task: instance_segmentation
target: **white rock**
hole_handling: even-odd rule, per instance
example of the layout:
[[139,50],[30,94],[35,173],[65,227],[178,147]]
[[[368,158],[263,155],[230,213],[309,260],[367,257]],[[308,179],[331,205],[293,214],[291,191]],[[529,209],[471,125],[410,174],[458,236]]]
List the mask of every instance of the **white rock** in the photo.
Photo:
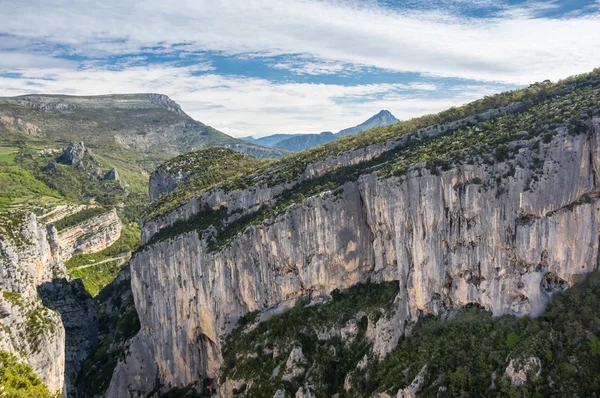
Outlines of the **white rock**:
[[512,359],[506,369],[505,375],[510,381],[513,386],[520,386],[526,383],[529,377],[536,378],[540,376],[542,371],[542,367],[541,360],[537,357],[528,357],[530,358]]

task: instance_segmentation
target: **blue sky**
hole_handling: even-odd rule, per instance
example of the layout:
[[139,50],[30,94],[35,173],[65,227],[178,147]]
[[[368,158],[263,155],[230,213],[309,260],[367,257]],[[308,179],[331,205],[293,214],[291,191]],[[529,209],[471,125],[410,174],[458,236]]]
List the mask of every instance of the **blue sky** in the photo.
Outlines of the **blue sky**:
[[31,93],[55,93],[79,95],[143,92],[161,92],[178,102],[192,117],[234,136],[334,131],[357,124],[385,108],[402,120],[459,105],[487,95],[548,79],[554,80],[600,67],[600,1],[516,1],[469,0],[447,1],[421,0],[191,0],[172,2],[157,1],[105,0],[101,3],[89,0],[3,0],[0,16],[0,95],[9,96]]

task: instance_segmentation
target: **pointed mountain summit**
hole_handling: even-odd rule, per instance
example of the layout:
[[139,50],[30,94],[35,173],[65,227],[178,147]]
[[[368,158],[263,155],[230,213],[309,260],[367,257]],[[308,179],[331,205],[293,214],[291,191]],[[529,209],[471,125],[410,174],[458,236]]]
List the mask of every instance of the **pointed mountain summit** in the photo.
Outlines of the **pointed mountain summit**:
[[364,122],[356,126],[339,131],[336,135],[337,137],[341,137],[358,133],[359,132],[367,130],[371,128],[383,126],[398,123],[399,121],[392,113],[387,110],[381,110],[381,111]]

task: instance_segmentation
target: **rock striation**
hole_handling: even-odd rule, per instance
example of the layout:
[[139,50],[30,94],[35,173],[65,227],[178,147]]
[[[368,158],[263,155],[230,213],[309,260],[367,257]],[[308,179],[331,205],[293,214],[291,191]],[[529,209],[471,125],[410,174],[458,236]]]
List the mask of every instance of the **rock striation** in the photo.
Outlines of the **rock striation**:
[[[115,208],[105,213],[82,222],[74,226],[58,232],[58,242],[61,252],[61,256],[64,262],[76,254],[88,254],[98,252],[110,246],[120,238],[122,225]],[[55,231],[55,227],[51,227]]]

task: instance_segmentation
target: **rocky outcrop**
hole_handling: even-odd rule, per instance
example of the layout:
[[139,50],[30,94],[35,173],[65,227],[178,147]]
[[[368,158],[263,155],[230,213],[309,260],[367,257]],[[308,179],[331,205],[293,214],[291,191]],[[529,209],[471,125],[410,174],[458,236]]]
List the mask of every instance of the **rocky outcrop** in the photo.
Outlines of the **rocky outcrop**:
[[292,350],[285,364],[285,368],[284,373],[282,380],[286,381],[290,381],[304,374],[305,370],[303,367],[306,363],[306,360],[303,354],[301,347],[297,346],[292,349]]
[[[110,246],[120,238],[122,225],[115,208],[105,213],[82,222],[74,226],[58,232],[58,242],[60,247],[62,260],[66,261],[75,254],[88,254],[98,252]],[[55,230],[54,226],[50,228]]]
[[408,387],[403,389],[399,390],[396,397],[399,398],[416,398],[425,381],[427,370],[427,365],[424,365],[418,374]]
[[158,104],[179,115],[187,116],[178,104],[167,96],[168,95],[153,93],[145,94],[152,103]]
[[119,181],[120,179],[118,171],[114,168],[112,168],[104,175],[103,179],[105,180],[114,181]]
[[62,163],[69,165],[75,166],[81,163],[84,157],[89,151],[85,146],[84,142],[78,142],[74,143],[70,143],[63,153],[58,159]]
[[149,191],[150,201],[153,201],[161,195],[173,191],[176,187],[176,186],[188,180],[193,177],[193,174],[182,170],[178,170],[175,172],[170,173],[162,167],[158,167],[156,171],[151,174],[149,182]]
[[[379,359],[382,359],[395,348],[405,331],[405,324],[406,318],[401,311],[394,310],[389,316],[383,316],[375,321],[369,319],[368,322],[366,334],[366,338],[373,343],[372,353]],[[398,307],[400,304],[401,295],[396,298],[395,306]]]
[[21,134],[31,137],[39,137],[43,136],[43,133],[39,126],[32,123],[26,121],[20,118],[8,115],[0,114],[0,129],[8,131],[14,131]]
[[542,368],[541,360],[536,357],[530,357],[528,358],[512,359],[506,369],[505,375],[510,381],[513,386],[520,386],[526,383],[529,378],[535,378],[541,376]]
[[8,212],[0,214],[0,349],[11,352],[21,360],[29,364],[51,392],[64,392],[65,350],[65,332],[59,314],[44,307],[37,293],[37,286],[49,282],[58,277],[66,277],[66,272],[61,262],[56,234],[37,222],[36,216],[31,213]]
[[27,297],[37,297],[36,287],[45,282],[50,281],[55,277],[65,276],[66,272],[62,264],[58,241],[58,237],[53,229],[37,222],[37,217],[32,213],[16,211],[0,212],[0,290],[21,294]]

